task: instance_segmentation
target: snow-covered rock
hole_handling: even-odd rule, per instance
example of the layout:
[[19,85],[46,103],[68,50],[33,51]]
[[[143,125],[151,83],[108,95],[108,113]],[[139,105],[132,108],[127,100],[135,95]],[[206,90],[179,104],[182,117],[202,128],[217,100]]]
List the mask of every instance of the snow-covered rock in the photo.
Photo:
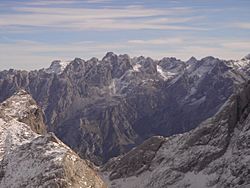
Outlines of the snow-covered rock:
[[[29,94],[22,89],[4,102],[0,104],[0,187],[4,188],[37,187],[65,187],[86,188],[91,187],[100,188],[105,187],[103,182],[92,167],[90,163],[81,159],[68,147],[64,144],[52,133],[45,133],[45,128],[42,120],[41,111]],[[42,135],[37,133],[42,133]]]
[[[232,95],[216,114],[202,123],[195,129],[186,133],[164,138],[153,140],[148,140],[128,153],[111,161],[113,165],[107,164],[103,169],[105,178],[111,188],[124,188],[128,187],[133,188],[181,188],[185,187],[196,188],[203,188],[240,187],[245,188],[250,186],[250,93],[250,83],[247,83],[241,87],[237,94]],[[154,156],[145,162],[144,157],[149,156]]]
[[164,80],[165,81],[170,79],[174,77],[177,73],[170,72],[168,71],[164,71],[161,66],[157,65],[157,71]]
[[46,72],[50,74],[54,73],[57,74],[61,74],[70,62],[71,61],[66,61],[56,60],[52,62],[49,68],[45,69],[45,73]]

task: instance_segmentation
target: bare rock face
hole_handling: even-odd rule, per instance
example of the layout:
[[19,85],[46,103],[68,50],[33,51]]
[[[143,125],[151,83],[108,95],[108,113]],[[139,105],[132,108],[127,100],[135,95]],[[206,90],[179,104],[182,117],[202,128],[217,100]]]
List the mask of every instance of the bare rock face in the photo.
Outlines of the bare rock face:
[[41,111],[29,94],[26,92],[21,90],[8,99],[0,105],[0,187],[8,188],[33,187],[73,187],[77,188],[81,187],[85,188],[89,187],[102,188],[106,187],[101,179],[92,167],[90,163],[81,159],[68,147],[64,144],[52,133],[47,133],[43,121]]
[[129,152],[123,156],[116,158],[113,161],[112,159],[104,165],[102,171],[105,171],[112,170],[112,171],[109,176],[110,180],[112,180],[120,178],[124,178],[135,175],[138,175],[147,170],[148,170],[155,155],[158,150],[161,146],[162,143],[164,143],[165,139],[164,137],[156,136],[154,136],[145,141],[145,142]]
[[22,88],[29,92],[45,113],[45,121],[49,131],[54,132],[56,136],[69,146],[83,158],[87,158],[96,164],[103,164],[111,158],[125,153],[149,138],[156,135],[167,136],[186,132],[196,127],[203,121],[217,113],[220,108],[239,85],[245,82],[250,76],[250,60],[246,58],[238,61],[226,61],[211,57],[207,57],[200,60],[193,58],[186,62],[173,58],[164,58],[158,61],[150,58],[140,57],[131,58],[127,55],[117,55],[110,52],[101,60],[94,58],[87,61],[77,58],[70,62],[54,61],[49,69],[42,69],[38,71],[27,71],[9,70],[0,72],[0,101],[4,100],[18,90]]
[[[125,187],[138,188],[162,188],[167,187],[172,188],[180,188],[185,187],[196,188],[217,187],[215,188],[228,187],[240,187],[245,188],[250,186],[250,149],[249,145],[250,131],[250,82],[242,87],[238,93],[231,96],[215,116],[208,119],[202,123],[195,129],[187,133],[166,138],[160,146],[155,148],[154,158],[147,165],[147,170],[144,170],[144,166],[131,173],[127,170],[135,167],[129,160],[136,157],[141,151],[140,147],[147,145],[147,141],[141,146],[137,147],[126,155],[117,158],[112,161],[114,165],[110,168],[104,169],[104,175],[108,179],[110,187],[121,188]],[[151,152],[150,146],[144,153]],[[123,165],[123,161],[127,161],[127,165]],[[138,164],[144,159],[140,158]],[[143,171],[139,175],[137,171]],[[119,176],[114,176],[114,174],[119,174]]]

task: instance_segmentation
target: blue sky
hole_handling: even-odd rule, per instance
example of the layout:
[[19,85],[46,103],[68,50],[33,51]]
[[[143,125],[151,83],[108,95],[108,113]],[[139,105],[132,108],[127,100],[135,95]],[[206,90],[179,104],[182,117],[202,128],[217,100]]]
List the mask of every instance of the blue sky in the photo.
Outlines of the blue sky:
[[250,0],[143,0],[84,0],[86,1],[75,0],[0,0],[0,70],[12,68],[21,69],[37,69],[50,66],[51,61],[56,59],[69,60],[79,57],[84,59],[88,59],[94,56],[100,58],[104,56],[106,52],[112,51],[118,54],[128,54],[131,56],[138,56],[142,55],[151,57],[157,59],[174,56],[180,59],[185,60],[192,56],[199,58],[211,55],[224,59],[237,59],[241,58],[250,52]]

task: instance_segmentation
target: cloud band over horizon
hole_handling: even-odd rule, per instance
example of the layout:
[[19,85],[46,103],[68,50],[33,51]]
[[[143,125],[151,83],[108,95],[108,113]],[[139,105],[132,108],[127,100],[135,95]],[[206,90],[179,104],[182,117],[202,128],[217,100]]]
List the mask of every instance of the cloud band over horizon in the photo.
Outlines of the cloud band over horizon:
[[119,2],[110,0],[90,0],[86,1],[70,0],[61,0],[43,1],[39,0],[31,1],[12,1],[2,0],[0,7],[0,69],[16,68],[17,69],[36,69],[48,66],[53,59],[65,59],[69,60],[78,57],[86,59],[90,58],[94,56],[100,58],[108,51],[136,56],[143,55],[159,59],[168,56],[174,56],[185,60],[192,56],[199,58],[210,55],[225,59],[238,59],[250,52],[250,14],[248,10],[250,3],[243,0],[235,1],[231,0],[218,2],[214,0],[208,0],[200,1],[196,0],[144,1],[140,0],[134,1]]

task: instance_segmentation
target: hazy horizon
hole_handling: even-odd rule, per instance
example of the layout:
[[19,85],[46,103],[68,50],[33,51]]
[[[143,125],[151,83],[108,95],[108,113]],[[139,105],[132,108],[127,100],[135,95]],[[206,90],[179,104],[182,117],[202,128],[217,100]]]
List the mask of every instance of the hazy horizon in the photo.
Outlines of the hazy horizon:
[[140,0],[131,1],[97,0],[88,0],[84,1],[74,0],[56,0],[44,1],[38,0],[34,1],[14,0],[11,1],[3,0],[0,6],[0,70],[12,68],[30,70],[44,68],[49,66],[53,60],[59,59],[64,60],[71,60],[77,57],[87,60],[93,57],[102,58],[107,52],[111,51],[117,54],[127,54],[132,57],[141,55],[151,57],[155,59],[160,59],[164,57],[175,57],[179,59],[186,60],[193,56],[199,59],[208,56],[214,56],[223,59],[240,59],[250,53],[250,14],[249,9],[250,5],[250,1],[244,0],[235,1],[233,0],[223,0],[219,2],[214,0],[205,0],[201,1],[195,0],[144,1]]

